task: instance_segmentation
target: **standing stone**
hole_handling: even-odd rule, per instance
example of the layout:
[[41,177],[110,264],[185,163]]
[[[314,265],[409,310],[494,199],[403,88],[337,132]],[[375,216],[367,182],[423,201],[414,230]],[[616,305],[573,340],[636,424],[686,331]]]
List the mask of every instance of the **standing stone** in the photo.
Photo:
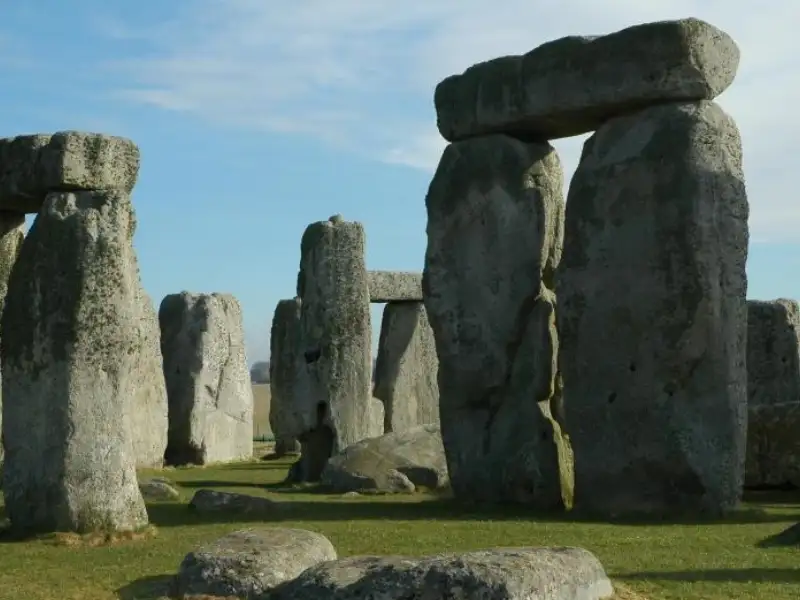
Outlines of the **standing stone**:
[[281,456],[290,453],[299,452],[299,442],[295,436],[298,428],[294,421],[294,414],[296,383],[298,375],[298,362],[301,304],[300,298],[279,301],[274,313],[271,330],[270,345],[270,400],[269,423],[275,439],[275,454]]
[[385,305],[382,319],[373,395],[384,403],[384,432],[402,432],[420,425],[439,424],[438,361],[433,334],[423,302],[390,302]]
[[[23,213],[0,211],[0,316],[2,313],[3,307],[8,290],[8,281],[22,244],[24,237],[23,229],[25,217]],[[0,464],[2,464],[4,456],[2,441],[2,413],[0,409]],[[2,405],[2,399],[0,395],[0,408]]]
[[229,294],[196,294],[182,292],[164,297],[159,310],[161,344],[169,407],[169,422],[168,443],[164,460],[171,465],[224,462],[251,458],[253,451],[253,396],[246,360],[241,309],[237,300]]
[[570,187],[566,215],[564,253],[558,275],[558,314],[566,423],[575,456],[575,507],[602,514],[679,511],[717,513],[736,507],[743,481],[746,425],[746,262],[748,239],[748,206],[741,164],[742,148],[736,124],[712,101],[658,106],[609,121],[585,143],[581,160]]
[[542,507],[562,506],[559,461],[560,430],[549,414],[557,368],[557,340],[554,316],[553,275],[560,256],[563,231],[563,180],[559,156],[549,144],[526,143],[507,136],[495,135],[450,144],[444,152],[426,198],[428,242],[423,277],[425,304],[435,338],[438,357],[441,429],[453,491],[458,496],[472,500],[525,502]]
[[365,233],[361,223],[344,221],[339,216],[309,225],[302,238],[300,275],[298,281],[298,294],[302,299],[300,326],[300,362],[298,378],[303,387],[299,395],[299,416],[304,431],[299,437],[302,448],[301,462],[295,478],[310,481],[318,480],[329,457],[356,442],[382,433],[382,420],[378,422],[375,413],[377,402],[371,398],[371,333],[369,297],[365,261]]
[[143,351],[137,302],[142,292],[132,242],[136,222],[128,193],[116,191],[55,192],[48,195],[23,245],[11,277],[2,319],[3,421],[6,455],[3,477],[5,507],[13,529],[19,532],[54,531],[131,530],[147,524],[147,514],[138,486],[126,416],[136,396]]
[[748,300],[748,331],[747,346],[748,402],[747,455],[745,474],[745,487],[786,486],[800,487],[800,307],[796,301],[784,299],[769,302]]

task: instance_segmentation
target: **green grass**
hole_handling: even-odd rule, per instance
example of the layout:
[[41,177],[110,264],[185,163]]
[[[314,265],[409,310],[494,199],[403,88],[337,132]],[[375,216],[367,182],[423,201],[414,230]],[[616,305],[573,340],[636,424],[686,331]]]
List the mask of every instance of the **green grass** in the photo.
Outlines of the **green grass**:
[[631,590],[624,598],[670,599],[748,599],[793,600],[800,597],[800,549],[787,548],[759,549],[755,544],[800,519],[800,494],[771,495],[750,504],[761,510],[745,511],[721,523],[614,524],[572,520],[566,516],[538,515],[522,509],[492,510],[469,509],[435,497],[370,497],[348,498],[298,491],[281,491],[277,483],[284,477],[288,461],[269,461],[214,467],[142,472],[143,476],[158,475],[168,477],[181,487],[181,501],[149,504],[150,519],[157,528],[156,537],[100,547],[64,546],[49,538],[23,542],[0,542],[0,599],[135,599],[157,598],[187,552],[202,543],[256,521],[195,515],[185,507],[196,488],[211,488],[267,496],[291,502],[291,507],[269,520],[276,525],[299,527],[321,532],[330,538],[342,556],[358,554],[421,554],[514,545],[576,545],[588,548],[600,558],[614,581]]

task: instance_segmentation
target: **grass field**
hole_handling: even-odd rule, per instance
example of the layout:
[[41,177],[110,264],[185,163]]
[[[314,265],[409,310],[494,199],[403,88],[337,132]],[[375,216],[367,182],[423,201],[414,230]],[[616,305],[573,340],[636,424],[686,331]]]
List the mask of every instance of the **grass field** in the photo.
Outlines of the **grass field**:
[[759,549],[756,542],[800,519],[800,495],[762,498],[735,518],[722,523],[638,524],[615,524],[573,521],[564,516],[537,515],[521,509],[485,511],[456,506],[449,500],[424,496],[347,498],[308,492],[282,492],[278,484],[290,464],[286,461],[265,461],[212,467],[143,472],[141,476],[164,475],[181,487],[180,501],[148,504],[151,520],[157,529],[155,537],[101,547],[70,546],[50,536],[27,542],[0,542],[0,599],[158,599],[185,554],[195,546],[254,522],[200,516],[185,507],[195,489],[210,488],[263,495],[291,502],[290,508],[269,520],[276,525],[306,528],[328,535],[341,555],[402,553],[414,555],[508,545],[579,545],[596,552],[615,582],[628,590],[620,598],[728,600],[770,599],[785,600],[800,598],[800,549]]

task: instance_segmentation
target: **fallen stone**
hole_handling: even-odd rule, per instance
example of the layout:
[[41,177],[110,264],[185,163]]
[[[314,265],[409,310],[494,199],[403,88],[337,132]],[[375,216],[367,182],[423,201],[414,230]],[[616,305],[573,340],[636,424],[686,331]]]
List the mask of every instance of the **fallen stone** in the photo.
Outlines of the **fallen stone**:
[[422,302],[422,274],[417,272],[370,271],[367,274],[370,303],[379,303],[407,301]]
[[161,345],[169,406],[169,432],[165,461],[170,465],[218,463],[252,458],[253,451],[253,395],[246,362],[241,308],[237,300],[229,294],[195,294],[184,292],[166,296],[160,306]]
[[174,500],[180,497],[179,491],[169,482],[157,479],[152,479],[139,482],[139,489],[143,497],[147,501],[161,501]]
[[427,194],[428,237],[423,284],[427,314],[434,333],[439,364],[439,401],[442,435],[454,495],[476,501],[528,503],[543,508],[563,507],[559,463],[560,428],[550,415],[549,404],[554,397],[557,343],[552,282],[561,251],[563,221],[562,172],[557,152],[547,144],[530,144],[500,134],[454,143],[446,148]]
[[417,486],[437,491],[449,485],[446,460],[440,432],[437,425],[426,425],[396,433],[388,433],[381,436],[360,441],[330,459],[322,474],[321,483],[336,493],[355,491],[361,492],[372,490],[389,493],[413,492]]
[[188,506],[192,510],[203,513],[258,514],[271,514],[282,508],[280,504],[267,498],[236,493],[222,492],[214,490],[200,489],[193,496]]
[[748,300],[748,326],[747,349],[748,395],[747,459],[745,469],[745,487],[763,487],[800,486],[800,399],[800,307],[796,301],[784,299],[769,302]]
[[301,299],[296,298],[279,301],[275,310],[271,327],[270,346],[270,400],[269,421],[275,440],[274,454],[280,456],[301,451],[296,436],[304,431],[302,425],[295,417],[298,401],[296,397],[297,379],[302,371],[300,367],[300,327]]
[[1,343],[5,462],[3,483],[5,507],[13,529],[21,533],[40,531],[119,531],[139,529],[149,521],[137,483],[130,431],[125,418],[137,395],[137,378],[144,351],[140,333],[141,317],[137,303],[142,292],[132,243],[136,220],[128,194],[117,192],[49,193],[24,242],[9,281],[2,321]]
[[458,598],[462,600],[599,600],[613,597],[613,588],[602,566],[596,557],[587,550],[572,547],[506,548],[429,556],[420,558],[397,556],[355,556],[319,564],[305,570],[297,577],[274,588],[269,600],[356,600],[379,597],[383,600],[404,600],[410,598]]
[[380,402],[373,401],[371,394],[371,329],[367,274],[364,257],[365,237],[363,226],[359,223],[338,219],[310,224],[302,238],[300,272],[298,278],[298,296],[302,298],[300,325],[300,342],[297,402],[298,421],[304,430],[298,437],[303,451],[295,473],[303,481],[317,481],[329,457],[357,441],[382,433],[383,414],[375,414]]
[[435,101],[438,129],[448,142],[495,133],[505,133],[535,141],[543,141],[583,134],[597,129],[609,119],[646,107],[667,102],[713,99],[730,86],[738,70],[739,50],[732,38],[712,25],[694,18],[637,25],[607,35],[591,37],[571,36],[548,42],[521,56],[507,56],[474,65],[461,74],[448,77],[436,86]]
[[747,415],[745,266],[748,244],[748,205],[741,165],[742,148],[736,124],[713,102],[662,105],[608,122],[587,140],[578,168],[571,182],[567,204],[564,249],[558,275],[558,321],[566,423],[575,456],[575,508],[604,515],[680,513],[716,515],[736,508],[742,490]]
[[55,191],[102,190],[130,193],[136,183],[140,161],[139,148],[131,141],[125,138],[100,134],[74,131],[64,131],[53,134],[26,135],[0,139],[0,209],[28,213],[38,213],[47,194]]
[[175,595],[179,597],[198,595],[205,597],[234,597],[255,598],[266,593],[279,584],[297,577],[306,569],[337,558],[336,550],[328,539],[319,533],[297,529],[259,527],[232,532],[187,554],[181,564],[175,582]]
[[438,361],[433,334],[423,302],[391,302],[386,304],[383,312],[374,381],[373,396],[384,403],[384,432],[403,431],[423,424],[439,424]]

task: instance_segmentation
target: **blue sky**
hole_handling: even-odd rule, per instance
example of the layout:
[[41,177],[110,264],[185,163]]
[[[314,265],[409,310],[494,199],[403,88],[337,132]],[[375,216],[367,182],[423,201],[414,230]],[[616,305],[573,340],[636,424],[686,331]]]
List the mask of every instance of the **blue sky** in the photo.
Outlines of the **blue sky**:
[[[129,137],[141,147],[142,166],[134,197],[139,226],[135,239],[144,285],[156,304],[167,294],[183,290],[232,292],[243,304],[249,361],[267,358],[271,316],[278,299],[294,296],[300,238],[306,225],[337,213],[364,223],[368,236],[367,264],[374,269],[421,270],[426,245],[424,195],[445,143],[436,132],[432,96],[437,81],[474,63],[500,55],[525,52],[546,41],[569,34],[603,34],[639,22],[696,15],[728,31],[740,45],[742,56],[738,78],[718,102],[738,121],[744,139],[745,169],[751,205],[750,298],[800,297],[800,203],[793,172],[800,167],[796,146],[800,133],[800,41],[795,32],[800,6],[796,1],[772,0],[767,11],[743,0],[595,1],[585,0],[431,0],[402,3],[388,0],[173,0],[166,2],[0,0],[0,136],[78,128]],[[584,137],[556,141],[569,180]],[[381,313],[375,308],[373,328],[377,330]]]

